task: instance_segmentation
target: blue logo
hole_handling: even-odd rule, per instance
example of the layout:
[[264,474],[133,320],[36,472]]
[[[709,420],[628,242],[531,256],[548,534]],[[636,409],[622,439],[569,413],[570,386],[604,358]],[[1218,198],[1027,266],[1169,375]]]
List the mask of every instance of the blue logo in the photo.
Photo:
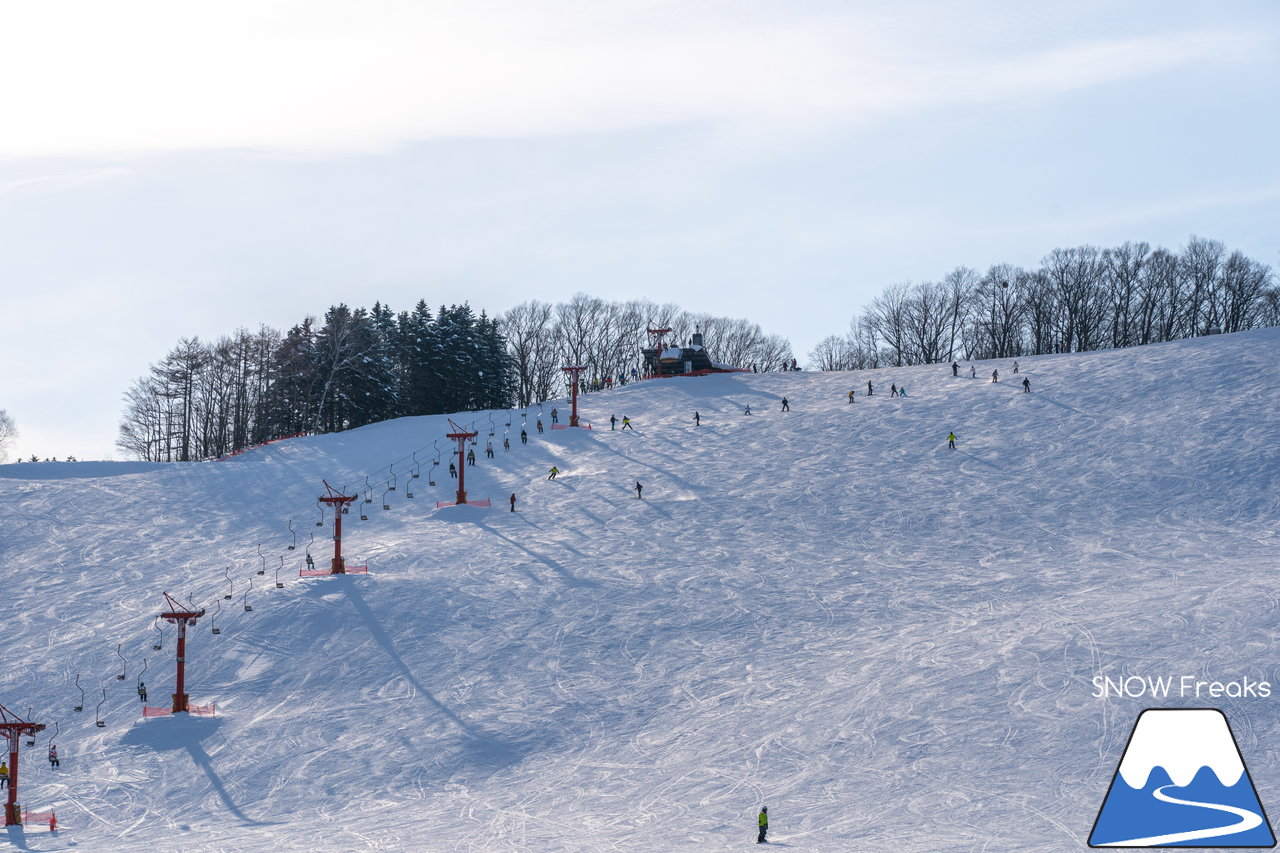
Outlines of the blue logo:
[[1146,709],[1140,714],[1088,840],[1091,847],[1211,847],[1215,848],[1274,847],[1277,843],[1226,718],[1218,709]]

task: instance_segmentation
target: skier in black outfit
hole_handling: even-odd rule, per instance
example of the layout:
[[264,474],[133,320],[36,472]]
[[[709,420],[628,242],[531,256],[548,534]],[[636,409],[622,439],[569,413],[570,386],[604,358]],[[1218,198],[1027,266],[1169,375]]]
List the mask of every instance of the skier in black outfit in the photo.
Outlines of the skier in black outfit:
[[898,395],[896,383],[891,383],[891,397],[897,397]]
[[867,383],[867,396],[873,396],[873,386],[870,380]]
[[786,397],[783,397],[781,403],[781,410],[785,412],[790,410],[789,403]]
[[555,407],[551,411],[551,419],[553,424],[558,424],[558,411]]
[[468,466],[474,466],[476,461],[474,449],[469,449],[466,457]]
[[953,376],[958,376],[958,369],[959,367],[958,362],[953,362],[952,366],[953,370]]
[[1022,384],[1023,385],[1024,393],[1030,393],[1030,385],[1029,378],[1024,377]]
[[522,445],[527,445],[528,437],[526,430],[522,428],[520,433]]
[[700,426],[700,413],[696,410],[694,416],[695,422],[695,426]]
[[449,464],[449,471],[451,478],[457,478],[457,468],[455,463],[451,461]]
[[616,414],[611,415],[610,421],[611,425],[611,431],[615,430],[617,421]]
[[642,493],[643,487],[641,483],[637,481],[634,488],[638,499],[642,499]]

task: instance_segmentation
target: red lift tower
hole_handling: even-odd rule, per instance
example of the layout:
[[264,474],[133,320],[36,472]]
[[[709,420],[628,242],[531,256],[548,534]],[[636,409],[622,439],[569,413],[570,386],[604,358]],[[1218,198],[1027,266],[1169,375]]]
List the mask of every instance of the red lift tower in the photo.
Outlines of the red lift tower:
[[[579,385],[579,375],[588,368],[584,366],[564,366],[561,371],[571,374],[572,378],[571,391],[571,411],[569,423],[570,427],[580,427],[577,404]],[[586,428],[591,428],[588,424]]]
[[165,716],[172,713],[186,713],[211,717],[215,711],[214,706],[195,706],[190,704],[188,695],[185,691],[186,631],[188,625],[194,625],[205,613],[204,609],[195,610],[184,607],[165,591],[163,595],[169,608],[160,613],[159,617],[170,623],[177,624],[176,665],[176,680],[175,691],[172,695],[172,706],[168,708],[160,706],[144,706],[142,714],[146,717]]
[[22,815],[21,808],[17,801],[19,778],[18,774],[20,741],[24,735],[32,735],[45,729],[45,725],[23,720],[0,704],[0,734],[9,740],[9,769],[8,796],[5,809],[5,826],[22,825]]
[[[647,332],[651,338],[656,350],[655,367],[660,363],[664,346],[664,336],[671,332],[671,328],[648,328]],[[654,373],[649,376],[654,377],[660,374]]]
[[475,501],[468,501],[465,488],[466,452],[466,441],[477,436],[478,432],[467,430],[449,419],[449,422],[455,431],[447,434],[448,438],[458,443],[458,455],[457,468],[459,483],[456,495],[456,504],[450,504],[446,502],[437,502],[437,508],[454,505],[468,505],[486,507],[490,506],[490,501],[486,499]]
[[335,574],[358,573],[367,573],[367,566],[346,566],[341,547],[342,519],[349,506],[358,499],[358,495],[346,495],[332,488],[326,481],[322,481],[329,494],[317,498],[321,503],[332,508],[334,512],[334,555],[329,570],[319,569],[303,569],[298,573],[302,577],[315,577]]

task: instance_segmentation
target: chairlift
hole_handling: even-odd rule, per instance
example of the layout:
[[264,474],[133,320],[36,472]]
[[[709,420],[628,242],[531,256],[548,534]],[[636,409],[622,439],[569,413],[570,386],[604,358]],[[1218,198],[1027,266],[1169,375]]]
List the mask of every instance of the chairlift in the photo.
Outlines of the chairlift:
[[261,576],[265,575],[266,565],[266,560],[265,555],[262,554],[262,547],[260,543],[257,548],[259,556],[261,560],[261,568],[257,571],[257,575]]
[[394,471],[394,463],[393,463],[387,467],[390,477],[389,484],[390,482],[389,491],[395,491],[398,477]]
[[54,723],[54,731],[49,737],[49,746],[52,747],[60,733],[60,726],[59,722],[55,720]]
[[229,591],[223,595],[224,600],[230,600],[233,598],[234,588],[234,582],[230,579],[229,574],[230,567],[229,566],[224,569],[224,576],[229,584]]
[[105,727],[105,721],[101,719],[101,708],[106,700],[106,692],[105,688],[102,688],[103,699],[98,704],[95,710],[95,719],[97,727]]
[[320,515],[320,517],[314,525],[322,528],[324,524],[324,508],[322,503],[317,499],[317,505]]
[[414,467],[411,475],[411,479],[416,479],[420,478],[420,467],[421,463],[416,460],[416,450],[412,455]]
[[252,612],[253,608],[248,602],[248,595],[253,587],[252,577],[250,577],[249,584],[250,584],[249,589],[245,591],[243,599],[244,612]]
[[[34,747],[36,744],[34,732],[28,732],[25,745],[29,747]],[[33,707],[29,706],[28,711],[28,720],[34,719],[33,711]]]
[[292,544],[287,546],[287,550],[295,550],[296,548],[297,535],[292,526],[292,518],[288,522],[288,529],[292,536]]
[[217,627],[215,623],[216,617],[220,612],[221,608],[221,601],[215,601],[216,607],[215,611],[210,616],[211,633],[218,636],[221,632],[221,629]]
[[284,565],[284,557],[280,555],[280,565],[275,572],[275,582],[276,588],[283,588],[284,584],[279,579],[280,575],[279,574]]
[[153,623],[153,627],[159,635],[157,642],[152,644],[152,649],[158,651],[163,650],[163,631],[160,622],[160,617],[157,616]]
[[382,504],[383,510],[390,510],[391,508],[388,496],[391,491],[394,491],[394,485],[390,485],[383,495]]
[[411,499],[414,498],[414,494],[412,490],[412,486],[409,482],[406,486],[406,490],[405,494],[407,499]]
[[85,692],[79,681],[79,673],[77,673],[75,677],[75,686],[81,691],[81,702],[72,709],[76,712],[82,712],[83,710],[85,699]]
[[127,673],[127,661],[120,652],[121,644],[117,644],[117,655],[122,661],[124,671],[116,676],[117,680],[125,680]]
[[140,689],[144,683],[143,678],[147,669],[147,658],[144,657],[144,665],[138,676],[138,684]]
[[368,476],[366,476],[366,496],[363,502],[367,504],[372,503],[372,487]]

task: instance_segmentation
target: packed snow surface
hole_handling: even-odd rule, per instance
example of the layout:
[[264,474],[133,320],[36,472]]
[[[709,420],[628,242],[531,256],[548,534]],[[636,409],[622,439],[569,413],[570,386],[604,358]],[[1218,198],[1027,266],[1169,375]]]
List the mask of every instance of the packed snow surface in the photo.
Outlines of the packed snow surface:
[[[736,374],[642,382],[581,399],[588,430],[557,430],[519,440],[522,412],[511,415],[511,451],[501,449],[508,413],[463,413],[482,432],[467,491],[494,506],[435,508],[450,497],[445,417],[406,418],[340,434],[288,440],[220,462],[155,466],[64,463],[0,467],[5,608],[0,703],[50,726],[21,760],[21,803],[29,810],[57,809],[60,832],[10,828],[10,843],[31,851],[732,850],[754,843],[756,811],[768,804],[773,842],[808,851],[1056,851],[1082,849],[1138,713],[1147,706],[1222,708],[1265,804],[1280,812],[1280,697],[1096,697],[1095,676],[1251,677],[1277,683],[1277,513],[1280,496],[1280,329],[1118,351],[1041,357],[978,364],[978,380],[941,365],[845,373]],[[164,590],[209,610],[188,641],[188,693],[218,716],[142,719],[135,687],[141,673],[153,704],[166,704],[174,679],[174,628],[155,629]],[[324,480],[370,496],[345,518],[344,552],[370,574],[299,580],[306,546],[324,566],[333,546],[316,501]],[[43,760],[56,724],[62,767]],[[636,430],[609,431],[609,415],[630,416]],[[498,456],[482,453],[491,428]]]

